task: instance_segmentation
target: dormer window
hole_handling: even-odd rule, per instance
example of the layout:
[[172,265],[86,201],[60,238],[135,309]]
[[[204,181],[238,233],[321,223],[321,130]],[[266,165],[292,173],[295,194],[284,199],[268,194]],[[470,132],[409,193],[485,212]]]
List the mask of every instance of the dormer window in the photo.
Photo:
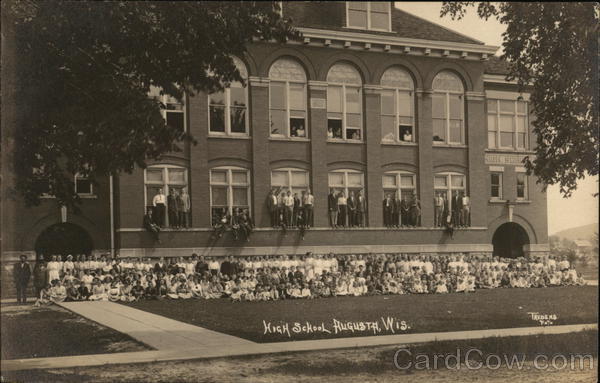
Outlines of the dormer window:
[[391,2],[358,2],[350,1],[346,3],[347,27],[351,28],[382,31],[391,31]]

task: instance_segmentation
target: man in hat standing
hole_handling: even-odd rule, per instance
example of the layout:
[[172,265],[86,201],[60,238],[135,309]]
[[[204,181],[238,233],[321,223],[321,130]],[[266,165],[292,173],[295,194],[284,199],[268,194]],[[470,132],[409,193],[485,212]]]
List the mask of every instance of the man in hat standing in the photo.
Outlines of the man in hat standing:
[[17,303],[26,303],[26,292],[27,288],[31,275],[31,271],[30,266],[27,262],[27,256],[23,254],[20,257],[20,263],[15,264],[13,272],[14,279],[16,287],[17,295]]

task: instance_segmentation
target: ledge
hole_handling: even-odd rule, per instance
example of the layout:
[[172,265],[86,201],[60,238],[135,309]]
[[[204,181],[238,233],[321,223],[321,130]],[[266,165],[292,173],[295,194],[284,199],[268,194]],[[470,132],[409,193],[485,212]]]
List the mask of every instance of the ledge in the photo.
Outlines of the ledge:
[[381,141],[381,145],[394,146],[398,146],[417,147],[418,145],[418,143],[414,142],[397,142],[385,141]]
[[236,139],[249,140],[253,138],[249,136],[241,136],[223,135],[216,135],[210,134],[206,137],[210,139],[214,138],[221,139]]
[[434,147],[432,148],[449,148],[464,149],[468,148],[468,146],[463,144],[455,144],[437,143],[433,142],[432,146]]
[[365,141],[351,140],[347,140],[337,139],[339,140],[333,139],[327,139],[326,143],[341,144],[355,144],[353,145],[360,144],[365,144]]
[[488,148],[483,151],[486,153],[500,153],[515,154],[519,154],[534,155],[535,153],[534,151],[528,150],[519,150],[502,148]]
[[284,137],[276,137],[270,136],[269,139],[269,141],[273,141],[292,142],[309,142],[311,141],[310,138],[296,137],[298,138]]
[[[394,231],[398,232],[409,231],[442,231],[446,229],[443,227],[410,227],[398,228],[376,227],[354,228],[341,228],[335,229],[328,227],[314,227],[306,230],[307,231],[324,231],[341,232],[346,231],[350,232],[357,231]],[[195,228],[181,229],[163,228],[160,232],[212,232],[213,228]],[[471,227],[455,227],[454,230],[463,230],[461,231],[469,230],[478,231],[487,230],[489,227],[476,226]],[[262,227],[253,229],[254,232],[279,232],[283,229],[278,228]],[[116,232],[145,232],[146,228],[118,228]],[[299,228],[288,228],[287,231],[299,231]]]

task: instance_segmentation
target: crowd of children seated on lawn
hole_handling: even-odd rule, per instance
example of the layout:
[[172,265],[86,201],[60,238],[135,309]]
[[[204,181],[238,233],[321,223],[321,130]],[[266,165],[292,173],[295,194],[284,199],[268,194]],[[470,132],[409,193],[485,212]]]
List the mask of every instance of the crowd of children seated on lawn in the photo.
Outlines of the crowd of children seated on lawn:
[[196,256],[154,260],[147,258],[143,259],[78,256],[75,262],[70,255],[64,263],[59,256],[53,256],[51,262],[37,262],[34,271],[34,284],[38,292],[38,304],[68,300],[117,301],[130,302],[142,299],[182,299],[201,298],[206,299],[229,298],[235,301],[259,301],[285,299],[390,294],[464,293],[482,289],[505,288],[526,288],[585,284],[582,278],[565,258],[545,257],[508,259],[482,254],[451,254],[446,256],[411,254],[394,254],[318,255],[308,254],[291,256],[209,257]]

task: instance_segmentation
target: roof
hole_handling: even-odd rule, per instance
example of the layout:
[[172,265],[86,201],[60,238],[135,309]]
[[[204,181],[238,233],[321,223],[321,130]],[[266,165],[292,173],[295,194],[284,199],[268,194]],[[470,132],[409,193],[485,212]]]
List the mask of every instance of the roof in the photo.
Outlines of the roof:
[[[344,1],[285,1],[283,5],[283,15],[292,19],[295,26],[333,30],[347,31],[350,29],[345,27],[345,17],[346,13]],[[392,7],[392,32],[363,30],[359,32],[374,34],[417,39],[484,45],[481,41],[468,37],[399,9]]]
[[488,60],[485,63],[485,67],[484,71],[486,74],[490,74],[507,75],[509,72],[509,63],[499,57],[495,56],[490,56]]

